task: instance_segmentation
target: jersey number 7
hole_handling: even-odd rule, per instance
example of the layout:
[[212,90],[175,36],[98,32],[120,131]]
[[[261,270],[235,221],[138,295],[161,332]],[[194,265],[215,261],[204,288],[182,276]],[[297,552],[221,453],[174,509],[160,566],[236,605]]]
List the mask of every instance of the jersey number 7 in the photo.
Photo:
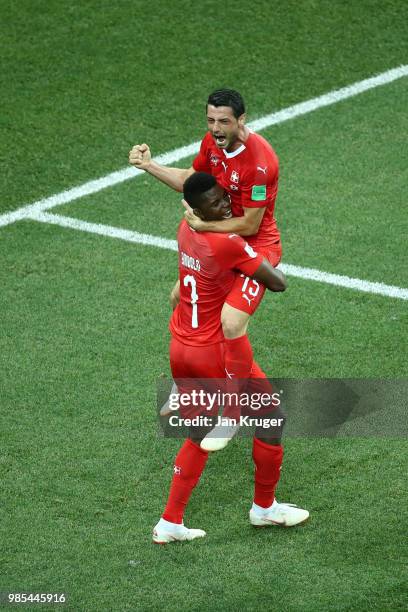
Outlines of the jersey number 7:
[[192,322],[191,324],[193,329],[198,329],[198,309],[197,305],[198,297],[196,285],[196,281],[193,275],[185,275],[183,283],[186,288],[189,285],[191,285],[191,293],[192,315]]

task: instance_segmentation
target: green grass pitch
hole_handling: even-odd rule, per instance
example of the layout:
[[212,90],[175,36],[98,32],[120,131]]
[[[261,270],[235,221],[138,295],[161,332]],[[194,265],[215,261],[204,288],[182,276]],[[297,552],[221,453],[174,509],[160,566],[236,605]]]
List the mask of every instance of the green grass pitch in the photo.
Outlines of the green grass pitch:
[[[310,509],[311,521],[298,530],[253,530],[246,519],[252,496],[251,441],[234,440],[224,452],[212,456],[187,511],[186,524],[208,531],[204,541],[161,547],[151,544],[151,530],[162,510],[179,441],[159,437],[155,414],[155,383],[161,372],[168,374],[168,294],[177,273],[175,253],[27,220],[0,228],[0,591],[68,592],[67,610],[270,610],[302,612],[406,610],[407,442],[401,438],[287,438],[279,498]],[[408,63],[408,5],[401,0],[335,0],[203,2],[117,1],[1,0],[2,83],[0,214],[126,166],[129,147],[137,142],[148,142],[156,155],[200,139],[205,130],[204,103],[209,91],[220,86],[236,87],[246,98],[249,120]],[[284,262],[407,288],[406,151],[408,82],[406,78],[263,131],[278,153],[282,167],[277,215],[283,238]],[[251,324],[250,336],[257,359],[270,376],[301,378],[406,378],[407,302],[290,277],[287,293],[266,298]],[[54,213],[173,239],[182,213],[178,195],[144,175],[131,181],[56,208]]]

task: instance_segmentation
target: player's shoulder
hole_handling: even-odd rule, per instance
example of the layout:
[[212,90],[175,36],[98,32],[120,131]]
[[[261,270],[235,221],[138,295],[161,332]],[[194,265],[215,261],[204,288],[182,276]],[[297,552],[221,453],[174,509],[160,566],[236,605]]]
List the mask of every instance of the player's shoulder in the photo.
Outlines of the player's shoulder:
[[182,219],[178,227],[177,235],[177,239],[179,246],[186,246],[190,244],[194,244],[196,241],[197,232],[190,227],[185,219]]
[[[250,245],[239,235],[232,233],[229,234],[210,232],[199,233],[201,240],[205,241],[206,253],[211,257],[213,261],[216,260],[219,266],[224,269],[233,269],[242,262],[259,257],[258,253],[254,251]],[[200,252],[203,252],[203,243],[200,247]]]
[[191,228],[185,219],[182,219],[179,225],[177,236],[179,244],[183,243],[191,246],[196,245],[200,248],[206,248],[208,254],[208,250],[222,250],[227,243],[227,234],[211,232],[198,232]]
[[211,147],[214,143],[214,141],[209,131],[208,130],[202,139],[201,144],[201,146],[205,146],[207,148]]
[[212,249],[215,254],[221,254],[232,250],[243,249],[246,243],[244,239],[237,234],[231,233],[205,232],[205,237]]
[[265,138],[258,134],[252,131],[250,131],[246,144],[248,151],[255,156],[258,155],[263,156],[268,155],[276,155],[276,154],[272,146]]
[[177,235],[180,236],[184,235],[189,227],[185,219],[182,219],[179,224],[177,232]]
[[258,134],[251,132],[247,140],[248,158],[248,162],[246,166],[246,174],[247,180],[251,180],[255,182],[265,182],[266,177],[270,180],[274,179],[277,176],[279,167],[279,161],[277,156],[271,145],[263,137]]

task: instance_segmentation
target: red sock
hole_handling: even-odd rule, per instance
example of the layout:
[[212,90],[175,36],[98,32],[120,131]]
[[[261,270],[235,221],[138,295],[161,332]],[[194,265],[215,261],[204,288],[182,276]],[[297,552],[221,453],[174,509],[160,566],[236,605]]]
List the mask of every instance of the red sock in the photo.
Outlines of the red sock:
[[179,451],[175,459],[174,466],[174,472],[167,503],[162,516],[165,520],[175,523],[181,524],[186,506],[193,490],[197,484],[204,469],[208,456],[208,452],[202,449],[188,438]]
[[[240,380],[250,378],[253,361],[253,352],[247,334],[240,337],[232,339],[225,339],[225,366],[227,379],[226,380],[226,392],[233,393],[238,393],[243,391],[245,384],[240,384]],[[232,404],[225,407],[223,412],[223,416],[237,419],[238,420],[240,416],[240,411],[239,406]]]
[[280,468],[282,464],[283,456],[283,447],[280,445],[271,445],[260,440],[254,437],[253,442],[253,450],[252,455],[255,465],[255,486],[254,503],[264,508],[270,507],[274,500],[276,487],[280,477]]

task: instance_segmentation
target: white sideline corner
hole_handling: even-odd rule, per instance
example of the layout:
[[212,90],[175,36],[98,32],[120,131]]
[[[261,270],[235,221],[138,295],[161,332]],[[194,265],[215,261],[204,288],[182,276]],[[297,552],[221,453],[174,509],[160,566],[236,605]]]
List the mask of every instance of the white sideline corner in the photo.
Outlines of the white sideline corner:
[[[408,75],[408,65],[403,65],[380,74],[298,104],[286,108],[258,119],[247,124],[252,130],[258,131],[308,113],[323,107],[331,105],[369,90],[389,83]],[[74,188],[61,192],[10,212],[0,215],[0,227],[8,225],[22,219],[32,217],[36,214],[100,191],[140,175],[143,171],[130,167],[128,167],[95,180],[92,180]],[[196,153],[199,148],[199,142],[195,142],[154,158],[157,162],[166,165],[179,161]]]

